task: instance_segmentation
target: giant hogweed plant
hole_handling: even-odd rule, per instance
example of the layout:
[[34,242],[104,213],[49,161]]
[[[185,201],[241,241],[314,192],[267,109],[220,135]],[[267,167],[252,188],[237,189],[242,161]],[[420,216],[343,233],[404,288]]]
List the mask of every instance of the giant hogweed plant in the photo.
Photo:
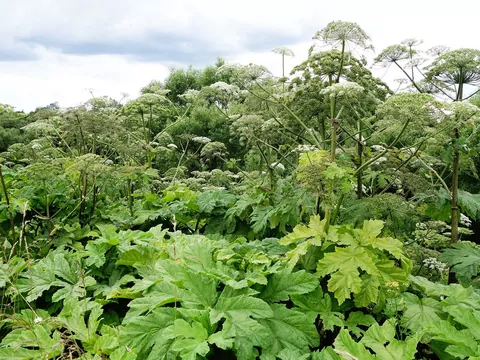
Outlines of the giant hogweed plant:
[[[426,52],[430,55],[430,59],[423,59],[419,57],[417,47],[421,42],[409,39],[401,44],[389,46],[377,56],[376,61],[386,66],[393,64],[402,71],[411,87],[420,93],[431,93],[455,103],[461,103],[478,93],[480,81],[480,51],[473,49],[464,49],[450,50],[444,47],[435,47]],[[454,244],[459,238],[459,192],[460,162],[461,154],[465,149],[465,138],[461,133],[464,124],[473,118],[472,109],[469,115],[465,115],[465,109],[459,112],[454,110],[459,105],[459,110],[467,104],[454,104],[453,115],[455,120],[447,130],[449,137],[448,143],[452,152],[451,167],[452,180],[450,189],[451,219],[452,230],[451,235],[451,240]],[[473,90],[467,93],[472,86]],[[450,116],[452,110],[448,110]]]
[[7,333],[0,345],[0,355],[6,358],[25,359],[40,358],[51,359],[61,356],[100,359],[107,357],[113,359],[200,359],[204,358],[271,359],[339,359],[364,355],[374,358],[413,359],[421,334],[399,340],[391,329],[396,325],[393,319],[380,326],[371,311],[371,304],[383,309],[384,300],[393,296],[407,285],[408,262],[403,255],[400,241],[378,237],[383,224],[377,221],[365,222],[362,228],[332,227],[327,236],[322,228],[325,222],[313,217],[308,227],[300,226],[279,242],[275,239],[247,242],[243,237],[232,241],[168,232],[157,227],[147,231],[115,231],[114,226],[103,226],[83,245],[76,243],[52,251],[44,258],[29,265],[17,257],[1,265],[0,285],[5,297],[15,304],[16,310],[5,307],[7,316],[1,321]]

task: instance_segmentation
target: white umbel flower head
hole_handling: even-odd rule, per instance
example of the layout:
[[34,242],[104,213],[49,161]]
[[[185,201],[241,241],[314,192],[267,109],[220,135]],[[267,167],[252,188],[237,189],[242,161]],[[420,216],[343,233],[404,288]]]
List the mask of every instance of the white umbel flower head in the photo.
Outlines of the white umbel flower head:
[[463,214],[460,214],[460,220],[459,220],[461,224],[467,227],[470,227],[472,224],[472,220],[471,222],[470,218]]
[[168,144],[167,147],[171,149],[177,149],[178,148],[177,145],[176,145],[172,143],[170,144]]
[[234,85],[231,85],[221,81],[219,81],[209,86],[212,88],[221,90],[229,94],[232,93],[236,92],[238,89],[238,87]]
[[434,258],[428,258],[423,261],[423,265],[427,268],[434,270],[436,270],[442,273],[447,269],[447,265],[441,262]]
[[197,143],[203,144],[207,144],[207,143],[211,142],[211,139],[207,137],[195,137],[191,140]]
[[345,82],[341,83],[337,83],[327,87],[320,92],[321,94],[326,95],[330,97],[349,97],[351,98],[356,96],[363,92],[364,88],[358,84],[354,82]]

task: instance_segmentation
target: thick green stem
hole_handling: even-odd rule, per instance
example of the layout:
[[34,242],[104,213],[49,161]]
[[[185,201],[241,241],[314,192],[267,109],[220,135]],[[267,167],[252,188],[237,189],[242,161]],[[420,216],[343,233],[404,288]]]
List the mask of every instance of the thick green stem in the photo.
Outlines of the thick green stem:
[[[357,124],[358,137],[357,146],[357,168],[360,168],[362,166],[363,156],[362,158],[363,153],[362,132],[361,121],[362,120],[358,119]],[[362,199],[363,193],[362,173],[361,169],[357,174],[357,199]]]
[[152,133],[153,119],[153,108],[152,110],[153,105],[151,105],[149,106],[150,114],[148,125],[149,134],[148,135],[148,139],[150,139],[150,137],[153,132]]
[[89,215],[90,220],[93,218],[95,211],[98,198],[99,187],[95,184],[95,179],[94,181],[93,192],[92,201],[92,205],[90,211],[90,217]]
[[345,39],[342,43],[341,54],[341,58],[340,69],[337,78],[335,82],[338,83],[340,82],[340,80],[343,68],[345,55],[345,47],[346,43]]
[[131,179],[127,179],[127,197],[129,210],[132,217],[134,216],[133,207],[133,199],[131,185],[132,184]]
[[79,221],[82,226],[86,225],[85,224],[84,213],[86,207],[87,187],[88,184],[86,171],[85,173],[84,171],[82,174],[82,181],[81,196],[79,214]]
[[[455,145],[453,161],[452,186],[451,193],[451,242],[454,243],[458,241],[459,237],[459,217],[458,200],[459,180],[460,154],[456,144]],[[458,139],[459,137],[459,131],[457,127],[455,130],[455,138]]]
[[2,165],[0,165],[0,181],[2,186],[3,192],[5,199],[6,204],[8,213],[9,214],[12,240],[11,242],[12,250],[16,244],[16,239],[15,226],[13,213],[11,212],[10,203],[9,197],[4,178],[2,170]]
[[[453,166],[452,177],[451,200],[451,242],[456,243],[459,239],[459,210],[458,203],[459,181],[460,157],[460,152],[458,146],[458,140],[460,136],[458,125],[457,123],[454,134],[454,138],[456,141],[453,146],[454,146]],[[460,69],[460,78],[456,100],[460,102],[463,100],[463,71],[464,70]]]
[[80,119],[78,115],[75,115],[75,117],[77,121],[79,129],[79,132],[81,140],[81,144],[80,149],[81,149],[81,153],[85,154],[87,151],[86,152],[87,147],[84,134],[83,135],[83,131]]
[[51,226],[51,222],[49,205],[47,189],[45,180],[43,180],[43,184],[45,201],[46,212],[47,224],[48,236],[50,240],[51,238],[51,230],[52,232]]

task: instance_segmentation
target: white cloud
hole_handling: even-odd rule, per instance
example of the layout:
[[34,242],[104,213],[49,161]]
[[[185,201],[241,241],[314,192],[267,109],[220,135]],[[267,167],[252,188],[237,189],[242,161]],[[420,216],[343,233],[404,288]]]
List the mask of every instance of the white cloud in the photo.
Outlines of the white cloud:
[[131,96],[137,96],[140,89],[153,79],[164,79],[168,73],[168,68],[160,63],[132,61],[121,56],[111,55],[85,56],[67,55],[51,52],[44,52],[38,61],[0,62],[0,102],[14,105],[18,109],[32,110],[38,106],[43,106],[56,101],[62,106],[74,106],[89,99],[91,90],[97,96],[108,95],[120,100],[122,93],[127,93]]
[[[397,3],[375,0],[331,2],[315,0],[247,0],[241,1],[197,0],[101,0],[27,0],[5,1],[0,2],[2,41],[0,45],[0,102],[10,103],[20,109],[29,110],[58,100],[61,106],[74,105],[89,98],[88,88],[93,88],[96,95],[109,95],[118,98],[120,93],[127,92],[134,96],[151,80],[165,77],[172,62],[192,63],[202,67],[207,61],[213,63],[216,56],[225,56],[228,60],[246,63],[253,62],[265,65],[278,75],[282,71],[279,56],[269,52],[275,46],[289,46],[297,56],[286,59],[286,71],[304,59],[314,33],[333,20],[355,21],[371,36],[377,51],[388,45],[410,37],[423,38],[428,46],[442,44],[455,48],[462,47],[480,48],[480,39],[475,31],[480,4],[475,0],[465,0],[455,5],[446,0],[432,1],[407,0]],[[381,77],[386,70],[377,69],[375,73]],[[461,12],[461,18],[451,13]]]

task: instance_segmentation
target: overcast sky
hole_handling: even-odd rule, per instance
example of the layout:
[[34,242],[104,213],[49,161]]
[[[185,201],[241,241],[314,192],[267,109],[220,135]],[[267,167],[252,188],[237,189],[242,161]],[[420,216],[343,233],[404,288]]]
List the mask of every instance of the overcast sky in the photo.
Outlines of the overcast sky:
[[[164,80],[170,66],[192,66],[201,67],[213,63],[220,55],[230,62],[263,64],[278,76],[281,71],[281,60],[270,49],[281,46],[290,47],[297,56],[285,60],[288,69],[305,58],[315,32],[332,20],[355,21],[371,36],[377,52],[387,45],[413,37],[425,40],[426,46],[445,45],[453,48],[468,47],[480,49],[479,23],[480,15],[480,0],[405,0],[401,1],[361,0],[328,1],[322,0],[168,0],[0,0],[0,102],[14,105],[17,109],[29,111],[56,101],[62,106],[74,106],[88,99],[90,89],[96,96],[108,95],[118,99],[124,92],[135,98],[141,88],[153,79]],[[375,69],[377,76],[384,76],[385,69]]]

